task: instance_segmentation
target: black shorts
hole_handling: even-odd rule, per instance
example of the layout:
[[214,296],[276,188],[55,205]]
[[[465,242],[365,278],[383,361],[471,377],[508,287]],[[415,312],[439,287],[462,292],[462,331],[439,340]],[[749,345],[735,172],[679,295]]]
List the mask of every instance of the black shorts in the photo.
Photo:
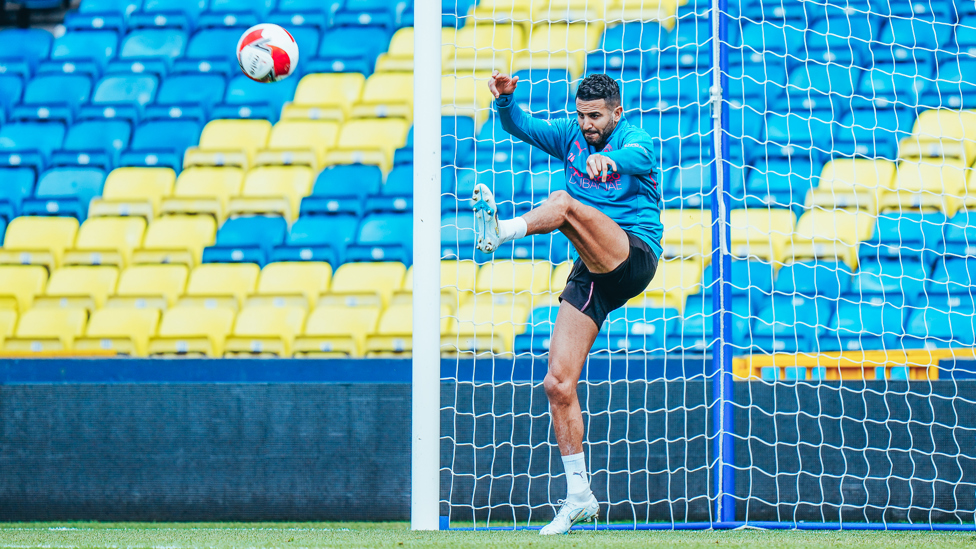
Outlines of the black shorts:
[[645,242],[627,231],[630,246],[629,257],[610,273],[591,273],[581,259],[577,258],[567,281],[567,285],[559,297],[560,301],[566,301],[588,316],[600,327],[610,312],[624,305],[632,298],[642,293],[654,277],[658,263],[658,258]]

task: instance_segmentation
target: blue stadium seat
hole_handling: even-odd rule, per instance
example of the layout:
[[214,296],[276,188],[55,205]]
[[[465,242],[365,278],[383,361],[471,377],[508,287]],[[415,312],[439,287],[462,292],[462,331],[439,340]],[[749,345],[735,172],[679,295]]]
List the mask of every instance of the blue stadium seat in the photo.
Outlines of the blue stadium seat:
[[34,198],[23,201],[22,214],[27,215],[70,216],[83,221],[87,218],[88,207],[91,199],[101,195],[106,173],[99,168],[53,168],[43,173],[38,180]]
[[819,346],[810,350],[829,351],[845,351],[897,349],[899,339],[904,333],[904,300],[899,296],[887,296],[883,298],[877,296],[872,299],[863,300],[853,300],[842,299],[838,302],[836,311],[829,323],[825,332],[818,337]]
[[818,330],[829,322],[833,312],[833,301],[819,297],[810,298],[794,295],[774,294],[770,303],[760,310],[752,325],[752,345],[755,350],[761,352],[795,352],[803,350],[816,350]]
[[152,28],[135,30],[124,38],[120,47],[118,59],[109,63],[109,72],[128,72],[141,73],[146,72],[159,75],[169,72],[173,60],[183,55],[189,40],[185,32],[175,29],[163,29]]
[[281,217],[254,216],[228,219],[217,232],[215,244],[204,249],[203,256],[203,263],[229,263],[233,262],[256,263],[263,267],[271,253],[273,248],[283,243],[287,230],[287,221]]
[[952,0],[936,0],[932,1],[893,2],[887,3],[878,6],[879,11],[893,18],[917,18],[926,21],[943,21],[950,22],[955,19],[954,11],[951,6]]
[[976,4],[967,0],[947,0],[948,7],[950,14],[950,18],[958,19],[961,23],[965,19],[976,15]]
[[893,259],[885,258],[862,259],[858,271],[854,273],[850,290],[846,295],[851,301],[860,301],[868,297],[882,297],[886,300],[903,297],[908,301],[914,302],[917,296],[923,292],[928,275],[925,267],[921,260],[905,257]]
[[146,122],[136,127],[129,149],[122,155],[120,165],[127,166],[169,167],[179,172],[182,167],[183,157],[185,150],[198,142],[202,127],[197,122],[190,120],[157,120]]
[[965,257],[976,256],[976,220],[976,212],[969,212],[962,210],[946,221],[943,231],[942,252],[948,257]]
[[51,152],[61,147],[65,134],[65,127],[61,123],[53,122],[22,122],[8,124],[0,127],[0,166],[15,166],[34,167],[40,170],[47,165]]
[[657,65],[656,53],[661,43],[667,39],[667,32],[657,22],[629,22],[606,28],[597,51],[589,54],[586,59],[587,71],[608,73],[617,70],[634,70],[640,72]]
[[826,148],[823,144],[830,139],[834,115],[832,110],[809,111],[771,112],[766,116],[765,137],[767,141],[762,148],[746,146],[744,150],[747,154],[747,161],[757,161],[765,156],[771,159],[778,157],[791,158],[793,163],[800,161],[817,163],[821,162],[822,151]]
[[477,4],[477,0],[441,0],[442,26],[459,28],[463,26],[468,18],[464,17],[469,13],[470,9]]
[[441,116],[441,132],[442,162],[461,166],[466,160],[473,160],[475,141],[475,119],[465,116]]
[[[976,56],[976,42],[966,54],[970,57],[961,57],[951,59],[943,63],[938,67],[934,82],[927,86],[927,90],[922,96],[920,102],[924,107],[934,108],[969,109],[976,107],[976,85],[970,77],[976,69],[976,59],[971,58]],[[971,22],[976,25],[976,17]],[[976,36],[976,28],[973,33]]]
[[712,195],[711,188],[711,165],[695,162],[690,164],[665,170],[662,194],[667,208],[691,208],[710,207]]
[[0,220],[7,222],[19,214],[23,200],[32,196],[34,188],[35,178],[34,170],[30,168],[0,168],[0,181],[4,181],[0,188]]
[[267,15],[274,6],[274,0],[210,0],[208,10],[200,15],[196,25],[203,27],[219,27],[252,26],[264,21]]
[[268,21],[286,27],[293,33],[296,28],[305,26],[323,29],[331,26],[335,12],[342,6],[345,0],[279,0],[275,11],[270,14]]
[[[787,97],[789,108],[796,110],[828,110],[835,106],[840,106],[849,101],[851,96],[861,80],[862,70],[855,68],[850,68],[835,64],[824,64],[817,62],[810,62],[798,66],[790,72],[787,88]],[[788,110],[781,107],[777,111]]]
[[200,14],[207,6],[207,0],[144,0],[142,9],[130,15],[130,27],[172,27],[189,30],[194,27]]
[[117,166],[121,152],[128,147],[132,130],[130,124],[124,120],[90,120],[77,123],[70,128],[64,141],[62,149],[52,154],[52,165],[69,165],[98,167],[106,170],[110,170]]
[[39,72],[47,72],[79,74],[98,76],[105,68],[108,61],[114,57],[117,51],[119,36],[113,31],[74,31],[65,34],[54,41],[49,60],[41,63],[39,67]]
[[554,172],[547,170],[544,171],[531,173],[525,180],[521,189],[515,193],[513,199],[516,204],[516,209],[519,209],[542,203],[553,192],[566,189],[566,178],[565,173],[561,170]]
[[501,245],[492,255],[477,251],[474,258],[479,263],[489,262],[493,259],[543,259],[555,264],[559,264],[568,260],[571,246],[569,240],[559,231],[548,234],[534,235]]
[[343,254],[347,245],[351,243],[355,237],[359,221],[359,217],[347,215],[338,215],[334,216],[319,216],[301,217],[292,226],[284,244],[275,248],[270,261],[324,261],[336,266],[343,261]]
[[668,68],[681,67],[693,69],[705,70],[708,66],[708,52],[711,47],[711,29],[707,18],[697,18],[684,15],[678,17],[676,26],[669,36],[670,40],[661,44],[661,50],[659,54],[659,68]]
[[474,226],[474,213],[469,211],[456,213],[444,214],[441,223],[441,259],[448,260],[462,259],[467,260],[473,259],[475,255],[476,237]]
[[[802,51],[805,37],[806,21],[802,19],[785,21],[779,20],[754,20],[746,18],[739,21],[742,35],[742,46],[744,50],[761,52],[768,51],[783,53]],[[783,5],[790,5],[788,1]]]
[[221,101],[225,93],[225,78],[219,74],[190,73],[169,76],[162,81],[154,104],[146,106],[144,116],[148,119],[155,118],[188,119],[202,122],[209,119],[209,114],[213,106]]
[[[655,140],[662,158],[660,159],[662,166],[674,164],[673,159],[678,155],[671,151],[677,151],[679,143],[692,132],[692,128],[698,128],[698,116],[694,109],[677,109],[659,110],[655,109],[644,112],[638,116],[627,117],[630,121],[645,130]],[[628,105],[629,108],[636,105]]]
[[412,4],[412,0],[346,0],[343,6],[334,16],[334,25],[339,26],[350,26],[354,25],[367,26],[374,26],[391,29],[401,26],[405,12]]
[[254,81],[242,74],[230,80],[227,86],[223,103],[215,107],[212,114],[213,118],[257,118],[268,119],[273,123],[277,121],[284,103],[292,99],[299,79],[292,78],[270,85]]
[[572,100],[570,96],[570,82],[572,78],[568,71],[540,69],[519,71],[516,75],[519,79],[518,86],[515,91],[514,98],[523,109],[527,109],[534,116],[545,118],[562,115],[569,110]]
[[961,19],[955,31],[955,38],[958,49],[958,53],[962,56],[976,57],[976,15],[970,15]]
[[974,316],[971,312],[949,313],[929,308],[915,310],[908,320],[902,343],[905,348],[935,348],[968,347],[976,346],[976,328],[974,328]]
[[911,134],[914,112],[903,108],[863,108],[847,111],[842,117],[839,124],[835,124],[833,128],[834,146],[837,151],[845,156],[896,159],[898,142]]
[[918,18],[903,19],[899,18],[891,18],[881,30],[879,41],[872,44],[871,50],[875,57],[876,62],[913,62],[919,60],[927,61],[932,59],[936,50],[948,50],[951,46],[954,25],[947,21],[935,21]]
[[[680,71],[660,70],[657,78],[644,82],[641,95],[639,108],[643,110],[659,109],[663,110],[670,107],[689,108],[693,110],[695,106],[704,106],[707,100],[711,75],[703,71]],[[630,104],[631,108],[638,107]]]
[[13,109],[13,118],[24,120],[52,120],[69,121],[73,119],[77,112],[80,105],[88,101],[92,94],[92,83],[86,75],[49,74],[36,77],[29,81],[24,91],[22,104]]
[[878,106],[884,107],[892,103],[899,107],[915,108],[919,103],[919,97],[930,83],[933,69],[931,63],[922,63],[904,62],[902,63],[877,63],[870,69],[866,71],[857,89],[859,95]]
[[949,256],[938,259],[934,265],[930,281],[926,285],[926,294],[943,296],[959,293],[966,293],[976,290],[976,257],[955,257]]
[[247,29],[243,27],[213,28],[203,29],[192,35],[184,57],[176,60],[173,66],[173,72],[192,72],[215,73],[226,75],[239,74],[239,64],[236,57],[236,46],[240,37]]
[[734,62],[730,58],[729,97],[732,102],[738,101],[740,106],[746,104],[755,105],[764,103],[771,107],[784,92],[786,88],[784,84],[787,80],[787,59],[780,54],[751,52],[743,55]]
[[602,326],[593,345],[592,352],[657,353],[663,354],[666,350],[666,337],[675,332],[680,322],[680,315],[676,309],[664,308],[622,307],[611,312]]
[[300,209],[301,215],[325,215],[348,214],[359,216],[363,215],[364,201],[366,196],[379,194],[382,183],[382,172],[377,166],[363,165],[336,165],[328,168],[319,173],[310,195],[302,200]]
[[70,12],[66,15],[64,25],[69,30],[97,30],[102,29],[109,30],[124,31],[127,25],[129,16],[140,8],[143,0],[84,0],[77,11]]
[[355,243],[346,247],[346,261],[399,261],[408,265],[412,263],[412,246],[413,216],[409,213],[385,213],[366,216],[360,225]]
[[[713,304],[713,296],[701,293],[687,296],[680,329],[675,335],[678,339],[682,348],[691,351],[703,352],[710,346],[714,333],[715,310]],[[758,305],[752,301],[748,294],[733,295],[731,305],[728,309],[731,317],[732,339],[737,348],[741,348],[749,333],[749,323]]]
[[[773,281],[774,269],[772,265],[766,262],[755,260],[741,261],[732,261],[731,281],[731,291],[734,296],[743,295],[749,295],[753,301],[759,303],[768,298],[773,291]],[[702,281],[704,287],[702,293],[706,296],[711,296],[713,290],[717,290],[718,286],[713,277],[713,265],[709,265],[704,271]]]
[[519,354],[527,353],[532,354],[546,354],[549,350],[551,335],[559,310],[559,306],[546,306],[533,309],[528,318],[525,332],[516,336],[514,342],[514,353]]
[[3,122],[10,113],[14,105],[20,102],[24,87],[24,81],[20,76],[14,75],[0,74],[0,122]]
[[413,164],[408,164],[392,168],[378,194],[367,197],[365,205],[365,213],[399,212],[412,210],[413,204]]
[[46,30],[38,28],[26,29],[9,29],[0,29],[0,43],[9,44],[16,44],[17,48],[8,48],[0,54],[0,73],[8,75],[16,75],[27,78],[33,73],[39,62],[49,56],[53,40],[52,34]]
[[940,245],[946,218],[942,212],[927,213],[891,211],[878,214],[878,222],[871,239],[859,245],[858,255],[862,260],[875,257],[888,258],[904,257],[914,260],[920,259],[926,264],[930,264],[935,254],[941,252]]
[[[295,40],[299,50],[299,58],[304,59],[301,55],[307,55],[310,57],[319,49],[321,34],[317,28],[310,26],[303,26],[293,27],[288,24],[288,31]],[[294,73],[291,78],[304,74],[304,64],[300,62],[294,69]]]
[[134,74],[113,74],[103,78],[96,84],[90,105],[83,107],[80,114],[83,118],[99,117],[137,121],[142,117],[142,109],[154,99],[158,83],[157,77],[149,74],[140,75]]
[[817,8],[822,9],[817,20],[811,26],[806,35],[806,47],[811,58],[829,62],[839,62],[852,60],[868,52],[869,44],[878,38],[878,18],[869,14],[870,8],[848,10],[846,5],[833,3],[826,3],[815,5],[807,5],[808,9]]
[[745,182],[745,188],[748,193],[761,196],[765,194],[792,193],[795,202],[803,202],[808,190],[817,185],[821,165],[808,161],[788,161],[780,159],[759,160],[752,169],[747,170]]
[[379,27],[338,27],[327,33],[321,41],[317,58],[310,61],[306,69],[308,73],[323,72],[361,72],[368,75],[372,72],[376,58],[381,52],[386,51],[389,45],[390,35],[388,31]]

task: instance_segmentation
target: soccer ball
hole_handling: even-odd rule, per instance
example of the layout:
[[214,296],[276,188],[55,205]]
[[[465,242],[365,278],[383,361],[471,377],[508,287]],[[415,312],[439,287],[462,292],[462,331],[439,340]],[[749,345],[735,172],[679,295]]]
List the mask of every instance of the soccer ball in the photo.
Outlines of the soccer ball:
[[281,27],[274,24],[258,24],[248,29],[242,36],[237,45],[237,55],[240,67],[246,76],[258,82],[267,83],[279,81],[284,79],[291,75],[297,65],[299,57],[298,46],[291,34]]

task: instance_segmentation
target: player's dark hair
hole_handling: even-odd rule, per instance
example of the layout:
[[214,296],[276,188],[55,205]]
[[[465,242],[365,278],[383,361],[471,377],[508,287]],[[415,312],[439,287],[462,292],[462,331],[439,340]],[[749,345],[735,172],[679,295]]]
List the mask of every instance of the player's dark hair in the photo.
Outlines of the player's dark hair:
[[577,90],[576,99],[588,101],[604,99],[607,106],[611,109],[615,109],[621,102],[619,85],[614,79],[604,74],[591,74],[583,79]]

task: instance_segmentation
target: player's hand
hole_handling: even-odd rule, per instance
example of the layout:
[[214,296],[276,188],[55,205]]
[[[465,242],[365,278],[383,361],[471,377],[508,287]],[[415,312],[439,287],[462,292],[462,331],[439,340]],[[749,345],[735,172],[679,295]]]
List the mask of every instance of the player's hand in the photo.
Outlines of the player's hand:
[[593,154],[588,157],[586,167],[588,175],[591,180],[595,180],[599,177],[602,182],[606,182],[607,176],[610,172],[615,172],[617,168],[615,163],[612,159],[600,154]]
[[501,74],[499,70],[494,70],[489,80],[488,85],[491,92],[496,99],[501,95],[507,95],[511,94],[515,91],[519,77],[517,75],[513,78],[507,75]]

